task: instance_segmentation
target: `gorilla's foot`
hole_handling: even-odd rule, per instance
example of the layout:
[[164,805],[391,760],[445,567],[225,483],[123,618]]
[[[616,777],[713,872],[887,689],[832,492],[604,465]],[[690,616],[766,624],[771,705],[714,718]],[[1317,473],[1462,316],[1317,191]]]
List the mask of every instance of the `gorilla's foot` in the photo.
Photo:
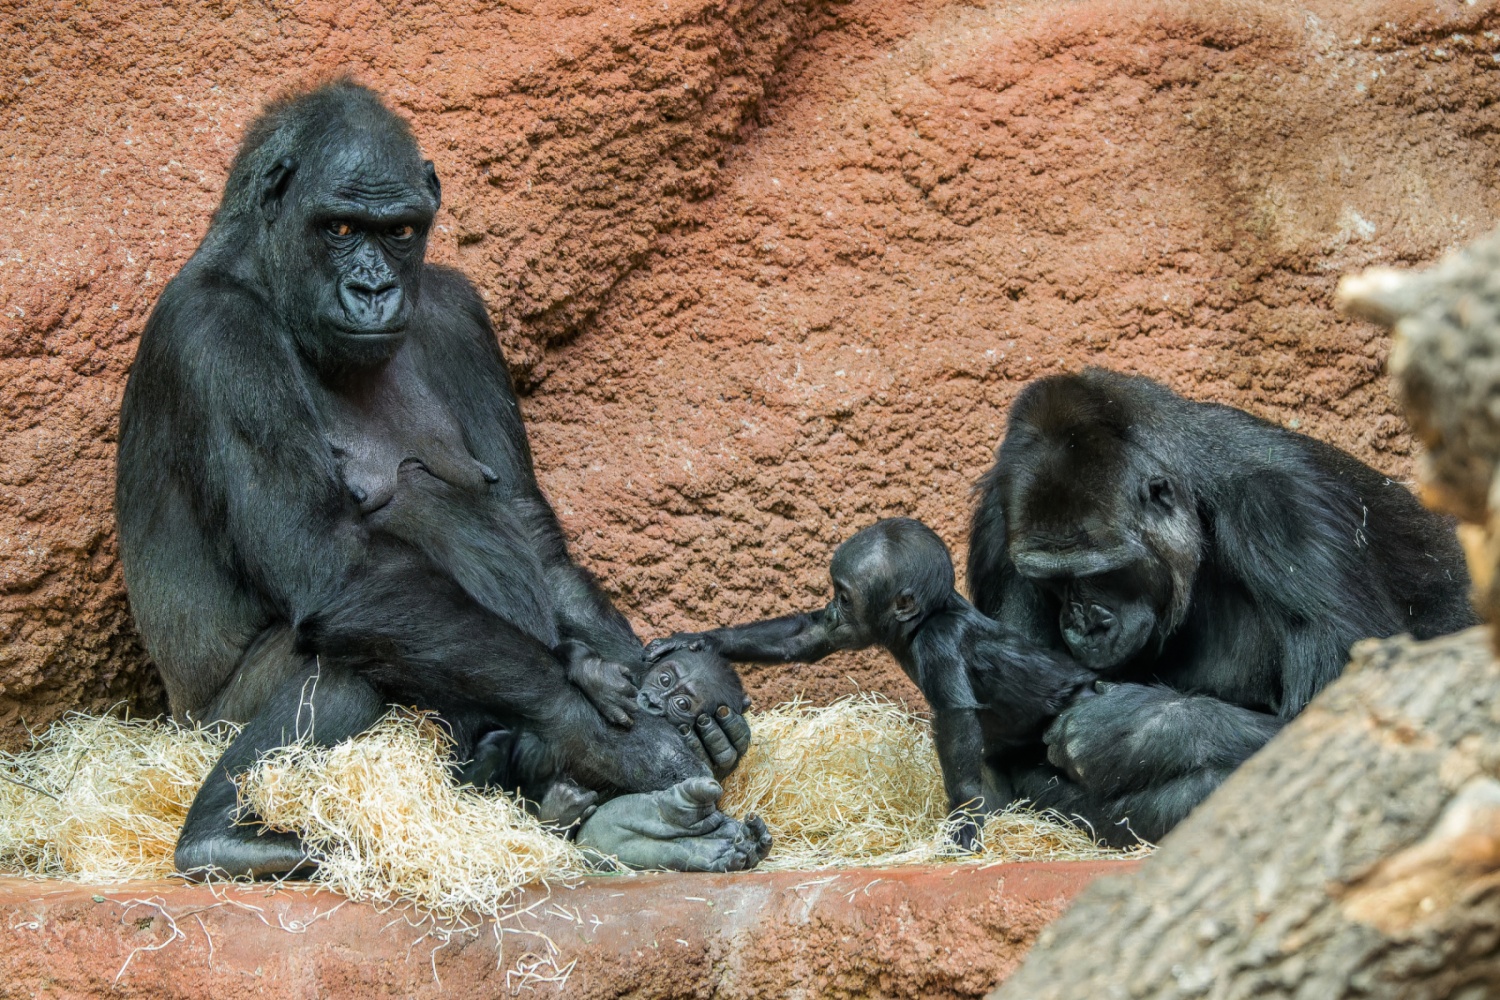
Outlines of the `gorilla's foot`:
[[236,828],[229,831],[179,841],[175,853],[175,865],[179,874],[194,881],[248,877],[263,878],[289,875],[300,870],[310,872],[314,864],[298,837],[289,833],[266,833],[256,836],[252,830]]
[[763,821],[753,815],[742,823],[719,811],[716,804],[723,791],[717,782],[707,778],[692,778],[660,791],[627,795],[606,802],[585,822],[578,835],[578,843],[604,867],[616,861],[630,868],[706,872],[738,871],[755,867],[768,854],[773,840]]
[[593,814],[599,793],[586,789],[567,779],[559,779],[548,789],[537,809],[537,817],[544,824],[563,832],[569,831]]

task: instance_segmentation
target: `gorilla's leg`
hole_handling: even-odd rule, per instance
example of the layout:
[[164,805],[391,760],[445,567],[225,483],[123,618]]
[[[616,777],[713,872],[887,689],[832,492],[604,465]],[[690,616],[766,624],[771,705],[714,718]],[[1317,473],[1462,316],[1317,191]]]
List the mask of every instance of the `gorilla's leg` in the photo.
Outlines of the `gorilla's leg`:
[[1143,841],[1155,843],[1167,834],[1232,773],[1232,769],[1206,768],[1169,780],[1153,787],[1108,798],[1098,796],[1051,766],[1040,765],[1017,772],[1013,777],[1018,796],[1027,799],[1034,809],[1052,811],[1089,830],[1098,841],[1112,847],[1129,848]]
[[177,870],[191,878],[284,875],[311,864],[298,838],[291,834],[264,832],[256,825],[236,823],[237,795],[233,777],[249,769],[262,753],[304,738],[318,745],[330,745],[366,730],[384,714],[385,702],[368,682],[350,672],[313,666],[300,671],[282,683],[238,735],[211,772],[189,810],[174,853]]

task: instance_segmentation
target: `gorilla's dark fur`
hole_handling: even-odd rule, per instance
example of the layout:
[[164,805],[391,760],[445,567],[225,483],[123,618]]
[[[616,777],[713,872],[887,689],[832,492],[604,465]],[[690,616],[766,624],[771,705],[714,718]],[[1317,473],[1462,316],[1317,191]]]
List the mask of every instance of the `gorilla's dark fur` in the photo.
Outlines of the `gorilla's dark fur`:
[[[462,275],[423,261],[441,188],[406,124],[361,86],[343,80],[270,105],[246,132],[220,206],[198,251],[164,290],[143,334],[121,414],[116,509],[131,607],[177,714],[245,724],[194,802],[177,848],[179,868],[262,874],[289,871],[305,861],[296,839],[234,825],[235,793],[230,779],[264,751],[305,734],[324,744],[360,732],[393,700],[438,711],[452,727],[462,755],[493,731],[513,732],[516,760],[489,761],[502,782],[533,793],[562,781],[608,794],[662,790],[692,779],[673,816],[699,809],[682,863],[724,868],[756,863],[765,845],[733,820],[715,821],[709,751],[721,766],[732,765],[737,752],[718,728],[688,741],[659,716],[633,718],[640,645],[631,627],[587,573],[571,561],[558,522],[537,484],[517,402],[482,301]],[[736,714],[726,724],[742,752],[749,734]],[[673,851],[651,846],[652,862],[673,863]]]
[[1070,652],[1081,664],[1118,683],[1065,711],[1046,735],[1052,764],[1017,775],[1016,793],[1082,817],[1108,840],[1156,839],[1165,833],[1339,673],[1353,641],[1404,632],[1426,639],[1474,624],[1466,569],[1451,522],[1424,509],[1406,488],[1335,448],[1228,407],[1190,401],[1145,378],[1093,369],[1034,382],[1017,397],[995,465],[980,483],[967,573],[975,604],[1044,648]]

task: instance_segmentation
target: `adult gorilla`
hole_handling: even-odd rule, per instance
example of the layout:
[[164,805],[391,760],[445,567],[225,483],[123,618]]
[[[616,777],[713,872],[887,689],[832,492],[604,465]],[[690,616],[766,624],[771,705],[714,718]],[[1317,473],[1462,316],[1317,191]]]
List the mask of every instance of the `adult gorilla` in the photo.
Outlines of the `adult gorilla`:
[[1033,382],[1014,403],[995,465],[980,482],[967,572],[976,605],[1048,648],[1069,651],[1081,664],[1115,681],[1065,710],[1045,736],[1050,763],[1016,772],[1013,792],[1086,820],[1106,841],[1160,838],[1341,671],[1353,641],[1406,631],[1425,639],[1475,623],[1468,597],[1469,580],[1451,522],[1424,509],[1405,488],[1339,450],[1228,407],[1189,401],[1148,379],[1092,369]]
[[587,572],[571,562],[555,515],[539,490],[515,395],[481,300],[461,275],[423,262],[441,188],[405,124],[365,88],[342,80],[269,106],[247,131],[204,243],[164,291],[145,329],[122,409],[116,503],[126,580],[136,621],[162,675],[175,714],[245,724],[192,805],[177,847],[178,869],[262,875],[292,871],[307,862],[297,838],[235,824],[235,776],[262,752],[302,736],[327,744],[365,730],[392,700],[437,711],[452,726],[461,758],[486,750],[485,773],[529,793],[576,787],[575,813],[599,794],[627,793],[590,821],[596,840],[643,864],[718,870],[754,866],[770,844],[759,821],[743,825],[718,813],[709,757],[725,773],[748,743],[748,727],[730,712],[686,735],[655,715],[632,720],[641,644]]

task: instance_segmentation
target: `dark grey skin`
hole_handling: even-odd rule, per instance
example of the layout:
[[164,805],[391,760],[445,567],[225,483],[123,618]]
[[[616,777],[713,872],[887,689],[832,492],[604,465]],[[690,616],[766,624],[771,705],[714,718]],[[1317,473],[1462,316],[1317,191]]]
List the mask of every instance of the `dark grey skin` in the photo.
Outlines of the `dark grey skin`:
[[1476,622],[1468,597],[1469,579],[1451,520],[1429,512],[1404,487],[1338,449],[1226,406],[1190,401],[1147,379],[1094,369],[1033,382],[1016,398],[995,465],[981,481],[971,537],[968,576],[975,603],[1037,648],[1064,652],[1111,681],[1098,697],[1069,706],[1045,735],[1050,761],[1015,774],[1016,791],[1082,821],[1111,844],[1160,839],[1339,674],[1353,641],[1407,632],[1423,639],[1456,631]]
[[308,863],[298,839],[236,822],[234,778],[266,751],[303,736],[324,745],[368,729],[393,702],[436,711],[453,730],[459,760],[468,760],[486,735],[504,730],[525,767],[507,769],[541,786],[569,783],[601,799],[622,798],[610,815],[651,819],[620,831],[620,851],[691,867],[705,857],[718,869],[758,863],[761,832],[731,820],[705,828],[714,808],[695,796],[680,828],[666,830],[652,793],[726,772],[748,744],[749,730],[737,715],[687,739],[663,719],[637,713],[633,682],[640,665],[640,641],[588,572],[571,560],[558,521],[537,484],[516,397],[481,299],[461,274],[424,262],[426,242],[442,192],[405,123],[366,89],[340,81],[271,105],[248,129],[204,241],[160,297],[143,334],[121,413],[116,504],[123,565],[134,616],[178,717],[239,722],[245,726],[199,791],[180,836],[175,860],[181,872],[265,876],[297,871]]
[[840,544],[831,563],[833,600],[821,610],[703,632],[678,634],[648,643],[646,657],[661,664],[687,650],[706,649],[733,661],[766,663],[815,662],[834,652],[880,646],[889,652],[922,692],[933,712],[934,734],[950,810],[965,817],[955,828],[954,840],[968,850],[975,845],[985,816],[1012,803],[1017,798],[1008,776],[1019,763],[1039,760],[1043,730],[1066,706],[1092,695],[1095,675],[1064,655],[1028,646],[998,622],[984,616],[955,591],[951,556],[938,535],[920,521],[898,518],[879,521]]

